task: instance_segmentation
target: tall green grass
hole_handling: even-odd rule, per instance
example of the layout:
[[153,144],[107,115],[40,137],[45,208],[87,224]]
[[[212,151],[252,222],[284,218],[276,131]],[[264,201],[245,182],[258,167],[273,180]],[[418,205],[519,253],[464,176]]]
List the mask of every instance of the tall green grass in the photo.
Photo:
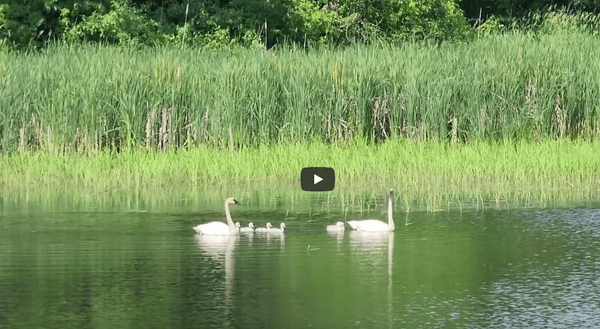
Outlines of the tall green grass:
[[599,137],[600,40],[592,35],[571,31],[542,35],[520,33],[483,37],[473,42],[438,45],[411,43],[400,46],[379,45],[305,51],[287,48],[276,52],[250,50],[233,53],[161,48],[130,50],[101,46],[53,46],[40,53],[0,52],[0,152],[43,150],[50,153],[143,147],[153,149],[177,148],[201,145],[223,148],[308,142],[346,143],[354,139],[381,140],[398,136],[413,140],[432,140],[451,141]]
[[274,191],[294,200],[300,193],[299,176],[301,168],[307,166],[332,166],[336,171],[336,187],[330,196],[347,200],[361,200],[370,196],[383,196],[388,188],[395,188],[403,207],[422,206],[433,210],[447,207],[484,207],[491,203],[501,207],[536,202],[556,202],[597,199],[600,193],[600,141],[547,140],[535,142],[515,141],[487,142],[475,141],[458,145],[436,141],[416,143],[394,138],[378,145],[355,141],[346,146],[334,146],[323,143],[294,144],[246,148],[233,152],[203,146],[186,150],[170,150],[165,152],[137,150],[126,150],[120,153],[78,154],[67,156],[49,154],[45,152],[0,157],[0,199],[13,195],[58,194],[73,191],[89,196],[107,195],[115,200],[133,196],[135,200],[161,199],[176,194],[192,199],[200,193],[216,194],[216,200],[227,196],[268,191]]

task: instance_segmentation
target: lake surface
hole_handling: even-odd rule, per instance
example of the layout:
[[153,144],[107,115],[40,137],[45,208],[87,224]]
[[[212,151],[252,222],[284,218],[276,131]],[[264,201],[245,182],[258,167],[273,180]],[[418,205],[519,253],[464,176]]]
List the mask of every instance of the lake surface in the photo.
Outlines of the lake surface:
[[325,227],[340,218],[385,218],[381,209],[368,213],[323,212],[306,215],[291,212],[285,206],[232,208],[232,216],[245,227],[251,221],[258,227],[270,222],[277,226],[285,219],[287,227],[285,236],[259,234],[220,238],[195,235],[192,226],[224,217],[220,203],[201,209],[163,212],[158,206],[146,211],[73,210],[46,211],[23,202],[22,206],[5,207],[0,214],[0,328],[403,328],[430,328],[435,327],[486,328],[541,327],[547,328],[600,327],[600,210],[593,207],[472,211],[412,212],[408,215],[399,208],[395,214],[396,233],[365,235],[347,230],[344,234],[327,235]]

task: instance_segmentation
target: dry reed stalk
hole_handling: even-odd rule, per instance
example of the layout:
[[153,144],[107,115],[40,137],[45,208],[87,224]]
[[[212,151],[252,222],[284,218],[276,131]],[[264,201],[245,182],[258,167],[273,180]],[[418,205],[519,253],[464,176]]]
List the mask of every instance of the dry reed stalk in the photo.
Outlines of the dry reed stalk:
[[172,109],[164,107],[162,111],[161,124],[159,132],[159,139],[161,144],[161,148],[162,150],[166,150],[169,142],[169,133],[168,128],[170,124],[171,115],[170,111]]
[[99,135],[98,130],[95,130],[94,133],[94,150],[96,153],[99,149]]
[[44,145],[45,145],[43,129],[42,126],[44,125],[40,122],[37,126],[37,129],[35,129],[37,134],[37,138],[39,150],[42,150]]
[[400,116],[399,120],[398,131],[402,133],[406,131],[407,125],[407,116],[406,101],[403,96],[402,98],[399,98],[400,104]]
[[169,123],[167,126],[168,142],[169,146],[178,146],[178,137],[180,133],[179,129],[176,124],[172,124],[174,114],[173,113],[174,110],[171,108],[169,108],[168,117],[169,117],[168,122]]
[[528,83],[526,90],[525,101],[526,101],[525,106],[528,112],[529,118],[533,118],[534,124],[533,130],[539,135],[540,131],[539,122],[539,109],[537,105],[536,98],[536,94],[537,90],[535,81],[529,78]]
[[382,142],[389,138],[391,134],[391,121],[390,114],[391,108],[389,99],[386,97],[379,97],[374,102],[372,115],[374,128],[377,141]]
[[209,143],[211,139],[208,131],[209,117],[209,112],[207,109],[202,120],[201,128],[200,130],[202,131],[204,143],[207,144]]
[[554,112],[555,118],[555,128],[557,132],[559,138],[563,138],[565,134],[566,130],[566,113],[563,109],[563,100],[561,95],[557,95],[556,99]]
[[458,141],[457,130],[458,132],[458,122],[456,117],[454,117],[454,118],[450,120],[452,126],[451,133],[451,142],[453,143],[457,143]]
[[530,77],[529,79],[528,77],[528,84],[526,90],[526,103],[530,103],[534,101],[536,92],[536,88],[535,84]]
[[234,138],[232,128],[230,125],[228,128],[229,146],[230,151],[233,152],[235,150],[234,143]]
[[77,152],[79,147],[79,140],[80,130],[78,126],[76,129],[74,140],[73,143],[73,148],[75,152]]
[[53,153],[53,139],[52,132],[49,126],[47,126],[47,143],[48,151],[51,153]]
[[348,129],[346,121],[342,120],[344,119],[339,119],[338,128],[338,140],[341,141],[347,141],[348,133]]
[[[36,137],[35,135],[37,131],[37,119],[35,114],[32,115],[31,124],[32,128],[33,126],[34,134],[32,144],[40,143],[39,142],[39,140],[36,140],[35,137]],[[34,145],[30,145],[31,148]]]
[[190,128],[191,124],[185,127],[184,128],[186,132],[186,136],[185,141],[183,145],[183,147],[185,147],[191,144],[191,130]]
[[190,129],[188,129],[189,134],[190,132],[191,137],[191,141],[190,141],[193,145],[197,145],[198,143],[198,125],[197,121],[193,121],[190,125]]
[[146,146],[149,150],[154,144],[154,138],[155,134],[154,131],[156,112],[156,108],[152,108],[150,112],[147,115],[147,120],[145,128],[146,142]]
[[105,116],[103,119],[103,130],[99,137],[99,140],[98,151],[100,151],[104,145],[108,146],[109,145],[108,132],[107,120]]
[[80,147],[78,150],[79,153],[82,150],[86,150],[87,152],[88,146],[88,133],[87,129],[83,135],[83,136]]
[[19,131],[19,145],[18,150],[21,154],[25,152],[25,125],[23,124]]
[[218,138],[216,144],[216,145],[219,149],[223,149],[224,147],[224,139],[226,139],[222,136],[226,133],[223,132],[225,131],[222,127],[221,123],[221,119],[222,118],[218,117],[216,125],[217,127],[216,131],[218,131]]
[[487,128],[487,111],[486,104],[485,104],[480,108],[478,118],[478,123],[479,129],[481,134],[485,133],[485,132]]

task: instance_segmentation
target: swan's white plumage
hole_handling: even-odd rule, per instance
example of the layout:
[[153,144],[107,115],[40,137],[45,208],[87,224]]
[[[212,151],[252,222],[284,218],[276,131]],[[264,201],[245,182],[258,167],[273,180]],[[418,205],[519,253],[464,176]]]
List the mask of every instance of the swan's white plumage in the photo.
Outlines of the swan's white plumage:
[[345,231],[345,227],[343,222],[338,222],[334,225],[330,225],[326,227],[326,230],[329,232],[341,232]]
[[205,224],[199,225],[193,228],[198,234],[213,235],[230,235],[231,231],[229,225],[226,224],[222,222],[218,222],[214,221],[216,222],[212,222]]
[[348,221],[349,226],[354,230],[361,231],[371,232],[375,232],[388,231],[389,227],[388,224],[382,221],[373,219],[369,219],[367,220],[362,220]]
[[361,220],[348,221],[349,226],[354,230],[366,232],[391,232],[395,230],[395,225],[393,221],[393,189],[390,189],[388,193],[388,223],[378,220],[373,219]]
[[255,232],[260,233],[264,233],[268,232],[268,230],[272,228],[272,224],[271,223],[267,223],[265,228],[261,227],[257,228],[255,231]]
[[250,223],[249,223],[248,227],[241,228],[240,231],[240,232],[247,233],[253,233],[254,231],[254,226],[252,222]]
[[281,222],[279,230],[278,228],[269,228],[267,231],[267,233],[272,233],[277,234],[284,233],[285,225],[285,223],[282,223]]
[[225,202],[225,212],[226,216],[227,224],[219,221],[210,222],[205,224],[198,225],[192,228],[199,234],[210,235],[230,235],[239,233],[239,223],[234,224],[229,211],[229,205],[235,204],[239,204],[239,202],[233,198],[228,198]]

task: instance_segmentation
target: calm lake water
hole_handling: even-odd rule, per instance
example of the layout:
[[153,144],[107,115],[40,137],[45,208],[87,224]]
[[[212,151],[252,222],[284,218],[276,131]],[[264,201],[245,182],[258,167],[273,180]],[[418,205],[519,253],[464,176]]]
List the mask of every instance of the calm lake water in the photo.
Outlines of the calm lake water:
[[24,210],[20,207],[4,208],[0,215],[0,328],[397,328],[431,328],[436,327],[487,328],[540,327],[549,328],[600,327],[600,209],[580,208],[426,212],[411,212],[408,216],[399,208],[395,214],[396,233],[364,236],[348,230],[342,235],[328,235],[324,227],[341,218],[385,218],[381,209],[368,213],[321,212],[308,215],[294,214],[284,207],[255,208],[251,205],[232,209],[233,218],[245,227],[251,221],[258,227],[270,222],[277,226],[285,219],[287,227],[285,236],[255,234],[221,238],[196,235],[191,226],[222,218],[222,205],[216,204],[204,209],[162,212],[159,206],[146,211],[66,210],[62,211]]

